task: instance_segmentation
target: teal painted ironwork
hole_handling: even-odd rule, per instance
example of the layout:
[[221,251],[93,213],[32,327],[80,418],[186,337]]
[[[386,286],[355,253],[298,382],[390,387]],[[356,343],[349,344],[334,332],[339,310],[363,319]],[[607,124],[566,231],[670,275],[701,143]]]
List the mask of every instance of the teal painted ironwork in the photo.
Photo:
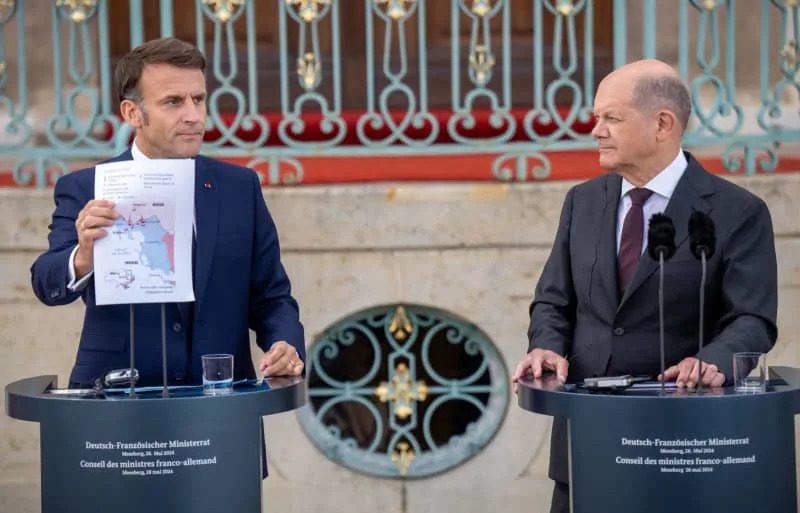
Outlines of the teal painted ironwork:
[[[340,82],[340,58],[338,44],[334,44],[332,54],[334,95],[332,102],[317,90],[323,77],[319,30],[320,21],[330,15],[331,19],[333,42],[339,43],[339,2],[322,3],[321,8],[310,10],[312,4],[296,2],[294,7],[287,7],[285,3],[279,1],[280,15],[281,106],[283,117],[278,126],[278,134],[282,142],[288,146],[317,151],[321,148],[331,147],[340,143],[346,135],[347,129],[344,121],[341,117]],[[320,130],[326,139],[319,141],[308,142],[303,137],[307,129],[307,124],[303,116],[304,107],[308,105],[317,107],[322,114]],[[297,79],[303,91],[291,102],[290,97],[290,75],[288,65],[290,55],[295,55]],[[287,24],[287,17],[296,23],[299,28],[296,55],[289,48]],[[311,42],[311,49],[307,49],[307,31]]]
[[[800,68],[800,60],[798,54],[800,50],[800,8],[797,3],[791,7],[786,3],[780,3],[774,0],[773,3],[780,11],[779,36],[780,58],[777,66],[780,72],[781,79],[772,87],[769,82],[770,68],[770,63],[775,61],[768,55],[768,45],[762,45],[760,65],[761,69],[761,97],[763,105],[758,117],[760,127],[769,132],[780,131],[780,126],[771,122],[768,118],[780,118],[782,111],[779,100],[785,89],[793,88],[800,94],[800,81],[798,75]],[[763,12],[762,35],[765,41],[769,41],[770,28],[767,22],[769,13]],[[791,27],[793,38],[788,35],[787,27]],[[768,5],[764,4],[763,9],[767,9]]]
[[17,77],[19,99],[16,105],[11,97],[5,94],[8,86],[10,73],[4,44],[5,36],[5,28],[16,16],[17,32],[22,33],[24,25],[24,5],[19,4],[14,0],[9,3],[0,3],[0,62],[3,68],[0,73],[0,113],[7,112],[9,117],[5,127],[0,127],[0,133],[4,134],[0,142],[0,151],[11,151],[27,146],[33,135],[33,130],[26,118],[27,108],[27,92],[25,86],[27,78],[26,57],[26,48],[24,39],[18,40],[17,57],[18,68]]
[[[252,2],[245,5],[235,4],[233,11],[227,11],[221,16],[210,8],[210,4],[198,4],[204,16],[214,22],[213,56],[211,74],[220,85],[212,90],[208,99],[208,128],[216,128],[222,135],[216,140],[206,145],[211,148],[218,148],[226,144],[232,144],[243,149],[254,149],[262,147],[269,136],[270,128],[266,117],[258,111],[256,62],[257,56],[255,49],[254,7]],[[239,73],[234,25],[243,15],[246,19],[247,26],[248,94],[246,98],[243,90],[233,84]],[[224,119],[220,104],[226,95],[232,97],[234,108],[228,110],[229,119]],[[241,130],[258,135],[249,143],[236,135]]]
[[[129,0],[129,9],[130,43],[131,47],[137,46],[143,42],[144,38],[143,7],[142,0]],[[161,7],[164,7],[162,3]]]
[[[366,54],[365,62],[367,87],[366,112],[360,116],[356,125],[356,132],[360,142],[367,147],[377,148],[400,142],[411,147],[429,146],[440,133],[437,119],[428,111],[425,18],[426,5],[425,0],[417,0],[406,9],[403,3],[386,3],[385,8],[373,0],[365,0]],[[416,17],[418,28],[418,45],[419,101],[412,86],[407,83],[408,67],[408,51],[406,43],[406,24]],[[375,17],[383,22],[384,35],[380,62],[383,75],[389,82],[376,97],[376,59],[373,47],[376,42]],[[410,126],[417,130],[429,127],[427,137],[415,138],[408,134]],[[402,96],[404,107],[392,109],[388,100],[393,96]],[[392,110],[396,113],[402,110],[402,118],[397,122]],[[397,56],[394,52],[394,33],[397,40]]]
[[[558,142],[565,137],[577,141],[582,140],[591,141],[591,136],[578,134],[573,128],[575,121],[588,122],[591,118],[593,98],[593,75],[591,53],[586,54],[583,86],[574,78],[578,69],[577,39],[575,26],[578,14],[585,10],[585,29],[587,41],[591,41],[593,32],[593,13],[590,2],[580,0],[575,4],[561,2],[557,4],[542,2],[546,9],[555,19],[552,66],[559,76],[547,85],[543,92],[538,88],[542,86],[541,78],[535,82],[537,86],[534,98],[534,108],[525,115],[524,124],[526,133],[532,140],[541,142],[544,147],[558,146]],[[571,91],[572,102],[565,116],[561,114],[561,110],[556,103],[556,96],[563,87]],[[537,76],[543,76],[545,64],[540,52],[534,64],[534,71]],[[534,123],[555,126],[555,130],[548,135],[541,135]],[[540,7],[535,12],[534,24],[541,32],[543,13]],[[542,167],[548,173],[538,173],[532,178],[545,178],[549,173],[549,164]],[[566,25],[566,46],[564,42],[564,25]],[[543,46],[540,39],[538,46]]]
[[[614,16],[613,31],[613,49],[614,67],[617,68],[623,65],[628,61],[627,54],[628,47],[627,32],[628,23],[627,12],[627,0],[613,0],[613,12]],[[682,41],[688,41],[688,39],[682,39]],[[683,4],[686,3],[682,1],[679,3]]]
[[[452,72],[451,81],[453,114],[448,118],[447,131],[451,138],[458,143],[465,145],[489,145],[506,142],[511,139],[516,129],[517,121],[510,113],[511,105],[510,69],[511,65],[509,53],[510,39],[510,9],[509,0],[496,0],[488,10],[478,10],[467,6],[465,0],[452,0],[451,10],[452,60]],[[497,64],[491,38],[490,23],[500,12],[502,17],[501,40],[499,46],[502,53],[501,96],[487,86],[492,80],[495,68]],[[460,44],[460,23],[462,14],[470,19],[470,35],[467,60],[467,75],[473,87],[462,98],[460,85],[462,74],[462,64],[459,50]],[[488,120],[493,133],[477,136],[473,132],[476,126],[475,105],[479,99],[488,100],[490,113]]]
[[656,19],[656,0],[643,0],[643,17],[642,21],[643,31],[643,57],[648,59],[656,57],[656,32],[657,28]]
[[[735,101],[735,40],[727,37],[724,42],[727,46],[725,53],[726,59],[725,70],[727,75],[724,80],[715,71],[720,66],[721,54],[721,38],[719,28],[718,4],[708,9],[704,0],[691,0],[692,4],[700,13],[696,59],[701,71],[700,75],[692,79],[690,83],[694,113],[700,123],[693,133],[708,134],[718,137],[731,136],[740,131],[743,121],[743,111],[741,105]],[[713,103],[708,107],[704,107],[701,97],[701,88],[707,84],[712,85],[714,90]],[[734,2],[728,2],[726,20],[728,33],[735,32],[735,17]],[[733,125],[726,128],[719,123],[724,120]],[[706,49],[710,45],[710,53],[706,56]],[[706,39],[710,32],[709,45]]]
[[[685,147],[721,146],[720,160],[731,172],[749,174],[774,171],[779,164],[778,146],[800,140],[797,107],[785,98],[800,95],[799,6],[794,0],[756,0],[745,5],[759,8],[754,34],[737,34],[736,22],[745,4],[731,0],[613,0],[612,49],[595,48],[597,7],[608,0],[532,0],[529,83],[518,89],[520,75],[511,75],[520,35],[511,33],[512,0],[451,0],[445,4],[449,9],[449,26],[436,29],[450,35],[449,75],[431,78],[430,0],[364,0],[364,77],[343,71],[341,10],[355,4],[337,0],[194,0],[194,21],[197,46],[210,58],[209,129],[220,135],[206,143],[203,151],[210,156],[241,159],[259,172],[267,184],[303,184],[305,156],[492,155],[486,174],[504,182],[547,179],[551,171],[550,152],[593,149],[596,142],[576,125],[590,122],[595,84],[610,62],[619,67],[633,57],[631,24],[641,24],[641,55],[661,58],[657,35],[671,32],[657,20],[661,12],[677,10],[678,46],[672,58],[690,89],[694,116],[685,137]],[[0,0],[0,160],[19,186],[47,187],[70,169],[114,155],[127,146],[132,130],[118,119],[111,77],[110,0]],[[113,7],[127,11],[131,45],[136,45],[156,29],[162,35],[175,34],[176,0],[114,0]],[[267,6],[277,15],[278,34],[273,46],[279,61],[277,83],[263,83],[265,43],[257,29]],[[49,16],[52,60],[31,62],[34,35],[24,34],[25,18]],[[364,100],[354,113],[344,113],[343,94],[354,85],[364,86]],[[52,106],[30,103],[41,96],[29,89],[43,77],[53,85]],[[745,35],[758,44],[758,64],[746,65],[739,56]],[[756,87],[746,95],[736,78],[746,66],[759,74]],[[259,99],[274,87],[280,99],[278,112],[269,112]],[[433,110],[431,98],[449,98],[449,105]],[[641,8],[642,17],[631,15],[634,6]],[[16,45],[9,51],[8,38],[14,37]],[[145,19],[158,24],[145,30]]]
[[160,17],[161,23],[160,32],[162,37],[169,37],[173,36],[173,7],[172,0],[160,0]]
[[309,349],[308,379],[310,404],[299,413],[301,424],[313,443],[331,460],[358,471],[381,477],[424,477],[453,468],[479,452],[498,430],[505,415],[509,398],[507,371],[501,356],[488,337],[474,325],[442,310],[416,305],[387,305],[358,312],[328,328]]

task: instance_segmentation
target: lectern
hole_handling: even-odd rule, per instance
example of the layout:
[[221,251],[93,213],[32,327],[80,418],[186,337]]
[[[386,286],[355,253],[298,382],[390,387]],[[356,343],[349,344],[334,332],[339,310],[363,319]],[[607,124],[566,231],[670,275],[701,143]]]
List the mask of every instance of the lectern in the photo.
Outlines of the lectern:
[[197,387],[175,391],[165,398],[158,393],[143,393],[130,397],[126,392],[94,397],[73,397],[51,393],[56,387],[56,376],[40,376],[14,382],[6,386],[6,410],[10,417],[39,423],[41,443],[41,492],[43,513],[79,512],[127,513],[184,512],[260,512],[263,440],[261,417],[300,407],[306,401],[303,378],[275,378],[236,386],[230,395],[205,397]]
[[786,367],[773,367],[766,393],[738,394],[732,387],[705,389],[701,393],[677,389],[668,390],[663,396],[657,388],[635,386],[623,391],[601,393],[588,391],[570,383],[562,386],[554,375],[520,382],[518,405],[528,411],[568,419],[571,505],[573,513],[624,512],[673,513],[677,511],[696,512],[724,511],[729,512],[797,513],[794,416],[800,409],[800,370]]

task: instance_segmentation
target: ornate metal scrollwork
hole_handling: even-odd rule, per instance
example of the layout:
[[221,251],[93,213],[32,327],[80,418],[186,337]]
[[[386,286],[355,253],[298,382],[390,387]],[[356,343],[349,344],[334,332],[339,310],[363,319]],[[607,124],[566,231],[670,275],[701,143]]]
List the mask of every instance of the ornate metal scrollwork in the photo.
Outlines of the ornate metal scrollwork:
[[381,402],[392,402],[391,408],[395,416],[401,420],[407,419],[413,412],[411,405],[413,401],[424,402],[427,396],[428,388],[424,381],[412,381],[408,368],[405,363],[400,363],[395,368],[390,382],[381,382],[379,386],[375,389],[375,394]]
[[0,0],[0,26],[6,21],[11,18],[16,9],[16,0]]
[[203,0],[203,4],[213,8],[213,15],[216,20],[221,23],[226,23],[234,17],[240,8],[246,4],[247,0]]
[[300,17],[307,23],[311,23],[319,17],[321,9],[325,6],[329,6],[332,0],[286,0],[288,6],[297,6],[297,11]]
[[56,6],[66,10],[67,13],[70,20],[75,23],[83,23],[89,20],[95,14],[97,5],[97,0],[56,0]]
[[517,181],[542,180],[549,177],[551,170],[551,165],[547,156],[542,153],[534,151],[528,152],[521,151],[518,153],[508,154],[504,154],[497,157],[492,164],[492,173],[498,180],[505,181]]
[[559,0],[556,9],[560,15],[564,16],[568,16],[575,11],[575,6],[571,0]]
[[[419,92],[415,91],[409,80],[408,51],[406,43],[406,33],[409,22],[417,12],[424,13],[425,1],[379,0],[371,3],[366,22],[368,45],[376,39],[373,17],[383,21],[385,36],[382,40],[381,59],[368,59],[366,63],[367,85],[367,107],[356,123],[356,132],[361,143],[371,147],[383,147],[400,142],[408,146],[420,147],[430,145],[440,133],[437,119],[428,111],[425,68],[427,64],[422,58],[418,63],[420,79]],[[376,79],[379,74],[389,82],[380,89],[376,87]],[[425,27],[419,27],[421,45],[425,45]],[[395,98],[396,106],[390,106],[390,98]],[[379,8],[383,4],[387,4],[386,10]],[[416,19],[421,19],[421,13]]]
[[440,310],[414,305],[389,305],[358,312],[330,328],[310,347],[308,374],[310,404],[300,412],[301,423],[313,442],[332,460],[366,473],[387,477],[426,476],[456,466],[482,449],[499,426],[508,403],[508,381],[503,361],[494,345],[474,325]]
[[376,5],[386,4],[386,15],[395,21],[407,18],[409,15],[411,10],[410,6],[417,1],[415,0],[375,0]]
[[471,11],[477,16],[482,17],[488,14],[492,9],[491,0],[473,0]]
[[789,39],[786,43],[781,51],[780,55],[783,63],[786,68],[794,69],[797,65],[798,61],[797,52],[798,54],[798,42],[793,39]]

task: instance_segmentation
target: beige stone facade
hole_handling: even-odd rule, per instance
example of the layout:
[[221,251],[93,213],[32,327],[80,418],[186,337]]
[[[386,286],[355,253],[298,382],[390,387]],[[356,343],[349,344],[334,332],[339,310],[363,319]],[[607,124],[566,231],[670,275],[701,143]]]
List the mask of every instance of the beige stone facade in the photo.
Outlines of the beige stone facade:
[[[387,184],[267,189],[265,195],[280,232],[284,258],[310,344],[324,329],[348,314],[374,305],[399,302],[419,303],[447,310],[478,325],[497,346],[510,370],[526,349],[527,310],[537,280],[550,249],[562,201],[572,182],[519,184]],[[271,477],[264,483],[264,511],[299,512],[473,513],[504,510],[544,511],[552,488],[547,476],[550,419],[521,411],[513,400],[497,435],[480,454],[455,469],[432,478],[405,482],[370,478],[331,463],[306,438],[294,412],[266,418]],[[33,375],[56,374],[65,383],[75,355],[83,309],[79,303],[51,309],[38,303],[31,292],[29,266],[46,245],[47,227],[52,209],[52,191],[0,189],[0,362],[0,385]],[[767,201],[774,220],[779,264],[779,342],[768,358],[771,365],[800,366],[800,314],[800,173],[733,179]],[[32,513],[39,512],[39,426],[0,416],[0,512]],[[759,33],[751,25],[759,15],[760,1],[737,2],[737,75],[739,100],[749,102],[751,115],[760,104],[757,77]],[[25,25],[30,39],[48,42],[28,47],[29,70],[53,68],[48,5],[37,0],[26,3],[44,11],[26,13]],[[658,57],[675,63],[677,57],[677,17],[674,0],[659,0]],[[35,124],[51,114],[53,93],[49,75],[32,73],[29,85],[30,121]],[[642,34],[640,2],[628,1],[629,58],[640,58]],[[796,123],[797,96],[785,99],[790,122]],[[14,67],[14,28],[9,28],[8,65]],[[5,124],[5,112],[0,109],[0,130]],[[15,83],[9,83],[9,94],[16,95]]]
[[[328,326],[356,310],[388,302],[411,302],[443,308],[475,323],[494,341],[510,369],[526,349],[527,308],[537,279],[548,254],[564,195],[571,182],[516,184],[386,184],[362,186],[308,187],[266,190],[267,202],[279,227],[285,262],[298,298],[309,344]],[[265,511],[342,512],[403,511],[413,512],[523,510],[548,500],[551,485],[546,475],[550,419],[524,412],[512,401],[498,434],[481,453],[458,468],[432,478],[406,482],[370,478],[330,463],[306,438],[293,412],[267,418],[267,443],[272,474],[263,487]],[[0,359],[0,375],[4,383],[33,375],[56,374],[64,384],[73,360],[82,317],[82,305],[49,308],[37,303],[29,288],[29,265],[44,246],[52,203],[51,192],[0,191],[0,258],[0,339],[6,357]],[[800,329],[800,173],[735,180],[766,200],[774,218],[780,274],[779,342],[768,358],[772,365],[800,366],[800,346],[793,342]],[[38,425],[0,416],[0,511],[31,513],[38,511],[39,476]]]

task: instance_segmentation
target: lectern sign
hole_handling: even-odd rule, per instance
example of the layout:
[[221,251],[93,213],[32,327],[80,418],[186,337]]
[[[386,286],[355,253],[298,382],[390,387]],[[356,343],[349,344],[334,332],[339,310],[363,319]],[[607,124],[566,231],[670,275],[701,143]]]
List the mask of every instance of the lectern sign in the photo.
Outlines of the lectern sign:
[[[215,511],[224,511],[232,501],[247,502],[252,512],[260,506],[260,495],[250,498],[236,496],[243,487],[258,489],[261,477],[260,462],[260,423],[257,417],[237,418],[234,402],[198,399],[131,399],[110,401],[96,400],[98,414],[75,419],[69,425],[41,423],[42,445],[53,448],[42,456],[42,478],[49,491],[43,495],[43,512],[74,511],[146,511],[162,499],[168,502],[155,511]],[[192,490],[193,504],[170,504],[177,490]],[[123,510],[109,509],[119,497],[126,497]]]
[[210,438],[199,440],[140,441],[112,441],[102,442],[86,441],[84,454],[79,463],[80,468],[117,473],[123,476],[139,477],[172,475],[196,466],[217,465],[217,457]]
[[763,513],[797,513],[794,417],[800,407],[800,371],[778,367],[771,370],[783,377],[761,394],[737,394],[732,387],[706,390],[702,393],[674,390],[662,396],[657,390],[630,390],[613,393],[594,393],[569,385],[563,386],[554,378],[525,382],[520,385],[519,404],[525,410],[568,419],[570,489],[573,513],[624,512],[673,513],[677,511],[743,511]]
[[750,452],[750,437],[732,438],[721,438],[715,437],[707,439],[688,438],[673,439],[647,438],[643,439],[621,437],[620,442],[620,450],[614,461],[617,465],[628,465],[652,467],[653,472],[687,474],[723,471],[730,465],[754,465],[758,459],[755,453]]
[[[609,505],[602,511],[660,511],[670,509],[675,497],[681,497],[681,511],[724,511],[795,512],[795,506],[790,510],[779,509],[781,504],[794,504],[795,457],[785,458],[788,450],[793,456],[794,438],[793,422],[782,423],[776,419],[766,423],[762,415],[747,414],[748,409],[734,397],[629,397],[621,396],[595,397],[586,395],[587,407],[570,418],[572,478],[576,492],[585,490],[590,495],[574,494],[575,512],[592,511],[591,502]],[[770,396],[766,393],[754,406],[760,412],[769,411]],[[775,415],[785,415],[776,404]],[[602,405],[602,418],[596,407]],[[779,398],[775,393],[772,402]]]

